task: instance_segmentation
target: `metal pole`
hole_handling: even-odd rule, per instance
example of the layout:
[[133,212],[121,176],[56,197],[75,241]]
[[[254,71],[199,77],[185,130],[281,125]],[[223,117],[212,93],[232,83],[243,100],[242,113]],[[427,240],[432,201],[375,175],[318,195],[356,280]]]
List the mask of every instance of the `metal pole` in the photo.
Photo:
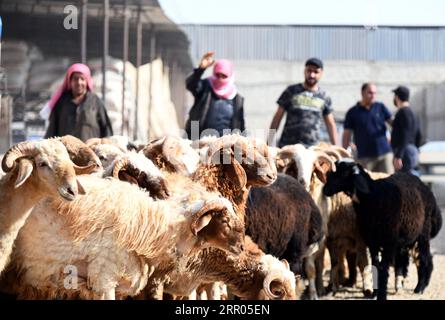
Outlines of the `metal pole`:
[[149,95],[148,116],[148,121],[149,131],[150,133],[151,125],[151,112],[153,104],[153,80],[154,76],[153,69],[153,62],[156,56],[156,43],[155,30],[153,26],[152,25],[150,32],[150,64],[149,87]]
[[87,8],[88,0],[82,0],[82,11],[81,32],[81,62],[86,65],[87,57],[87,19],[88,13]]
[[103,75],[102,82],[102,96],[104,104],[105,104],[106,98],[106,80],[107,60],[109,44],[109,0],[104,0],[103,6],[104,10],[103,32],[103,46],[102,67],[102,71]]
[[125,114],[125,93],[126,71],[126,63],[128,59],[128,45],[129,23],[129,19],[127,9],[128,0],[125,0],[124,5],[124,10],[123,33],[123,70],[122,93],[122,120],[121,135],[124,135],[125,129],[126,126],[127,128],[127,135],[128,133],[128,122],[127,124],[128,119],[126,119]]
[[134,124],[134,131],[133,138],[135,141],[138,137],[138,112],[140,103],[139,102],[139,95],[140,73],[140,69],[142,57],[142,28],[141,13],[141,9],[139,5],[138,11],[136,31],[136,69],[137,75],[136,73],[137,78],[136,93],[136,106]]

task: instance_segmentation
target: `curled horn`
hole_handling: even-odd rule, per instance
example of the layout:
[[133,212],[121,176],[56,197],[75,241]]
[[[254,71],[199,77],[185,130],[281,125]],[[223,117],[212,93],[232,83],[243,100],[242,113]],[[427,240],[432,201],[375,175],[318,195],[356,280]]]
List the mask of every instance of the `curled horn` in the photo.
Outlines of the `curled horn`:
[[281,284],[283,283],[282,276],[279,272],[275,271],[277,272],[272,272],[266,276],[263,282],[263,287],[265,292],[267,296],[274,300],[281,299],[284,297],[285,292],[284,289],[280,295],[275,295],[271,290],[271,284],[275,281],[279,282]]
[[352,156],[350,152],[343,148],[339,146],[333,145],[331,148],[337,151],[342,157],[343,158],[352,158]]
[[91,138],[87,140],[86,143],[89,147],[100,144],[102,144],[102,139],[100,138]]
[[127,157],[123,157],[115,161],[113,168],[112,175],[112,176],[117,179],[119,179],[119,173],[122,169],[123,168],[127,166],[129,162]]
[[88,174],[92,174],[90,173],[96,172],[98,167],[96,163],[92,163],[86,166],[79,166],[73,163],[73,167],[77,175]]
[[218,139],[218,140],[210,144],[210,145],[207,152],[208,159],[207,157],[207,163],[210,164],[215,154],[221,150],[227,148],[231,148],[234,144],[234,142],[227,139],[223,140]]
[[338,160],[342,159],[342,157],[339,152],[333,149],[328,149],[330,150],[323,150],[323,152],[332,157],[337,161]]
[[294,156],[296,152],[295,148],[292,146],[283,146],[279,152],[278,151],[277,157],[280,159],[292,159]]
[[29,142],[21,142],[10,148],[6,153],[3,158],[2,163],[2,169],[5,173],[11,171],[15,166],[15,162],[18,158],[25,157],[31,157],[37,154],[38,149],[35,143]]
[[327,163],[330,167],[331,170],[334,171],[336,170],[335,162],[333,161],[331,157],[324,152],[322,152],[318,151],[316,160],[322,162]]
[[148,159],[153,160],[157,157],[156,156],[162,152],[162,147],[167,137],[163,137],[152,141],[145,146],[145,147],[139,152],[144,154]]

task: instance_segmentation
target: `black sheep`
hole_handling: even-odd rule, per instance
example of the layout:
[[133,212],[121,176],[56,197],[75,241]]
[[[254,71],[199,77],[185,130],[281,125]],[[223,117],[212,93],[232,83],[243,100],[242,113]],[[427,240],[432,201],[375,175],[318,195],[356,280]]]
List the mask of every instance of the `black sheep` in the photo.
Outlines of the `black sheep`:
[[317,243],[322,238],[322,224],[320,211],[310,195],[298,181],[292,177],[284,174],[278,174],[277,180],[271,185],[267,187],[257,188],[252,188],[249,194],[246,210],[246,234],[250,236],[255,243],[267,254],[271,254],[282,259],[288,260],[291,270],[296,274],[302,274],[302,261],[311,244]]
[[[351,196],[358,221],[360,231],[371,253],[372,264],[378,268],[378,282],[377,299],[386,299],[387,293],[388,269],[390,264],[395,261],[395,269],[403,274],[407,265],[407,250],[417,244],[418,258],[418,282],[414,292],[422,293],[427,286],[429,282],[433,268],[429,240],[438,233],[441,226],[441,215],[434,196],[418,177],[405,173],[397,173],[384,179],[372,180],[360,165],[349,159],[337,161],[337,171],[329,173],[323,191],[327,197],[342,191]],[[379,251],[382,259],[378,261]]]

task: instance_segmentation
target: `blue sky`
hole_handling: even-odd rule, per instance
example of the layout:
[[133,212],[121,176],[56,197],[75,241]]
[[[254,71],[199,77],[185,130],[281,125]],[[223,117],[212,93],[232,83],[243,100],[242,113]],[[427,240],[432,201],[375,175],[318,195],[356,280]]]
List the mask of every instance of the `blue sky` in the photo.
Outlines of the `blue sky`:
[[314,0],[180,0],[158,0],[167,15],[175,22],[179,24],[279,24],[287,25],[291,24],[314,25],[370,25],[417,26],[445,26],[445,0]]

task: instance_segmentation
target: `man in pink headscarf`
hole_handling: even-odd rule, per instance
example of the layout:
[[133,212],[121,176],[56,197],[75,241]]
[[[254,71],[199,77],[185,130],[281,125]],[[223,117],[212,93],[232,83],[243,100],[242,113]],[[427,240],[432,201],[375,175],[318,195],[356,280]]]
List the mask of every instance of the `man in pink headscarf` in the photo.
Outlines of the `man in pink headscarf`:
[[111,124],[103,103],[96,94],[92,93],[93,85],[90,70],[85,64],[76,63],[69,67],[63,83],[54,94],[47,105],[42,109],[41,115],[46,118],[49,113],[49,125],[45,137],[61,136],[69,134],[75,136],[84,141],[94,137],[104,137],[113,135]]
[[[195,99],[194,104],[189,113],[189,117],[185,128],[189,138],[194,140],[198,138],[205,129],[207,134],[213,134],[221,136],[235,129],[241,131],[245,131],[245,126],[243,104],[244,100],[242,96],[238,94],[235,84],[235,78],[232,63],[228,60],[222,59],[215,62],[213,58],[215,52],[208,52],[202,58],[199,65],[186,80],[186,87],[193,95]],[[201,80],[201,78],[205,70],[214,64],[212,76]],[[192,136],[192,133],[199,133],[199,136]],[[200,130],[192,129],[192,126]]]

